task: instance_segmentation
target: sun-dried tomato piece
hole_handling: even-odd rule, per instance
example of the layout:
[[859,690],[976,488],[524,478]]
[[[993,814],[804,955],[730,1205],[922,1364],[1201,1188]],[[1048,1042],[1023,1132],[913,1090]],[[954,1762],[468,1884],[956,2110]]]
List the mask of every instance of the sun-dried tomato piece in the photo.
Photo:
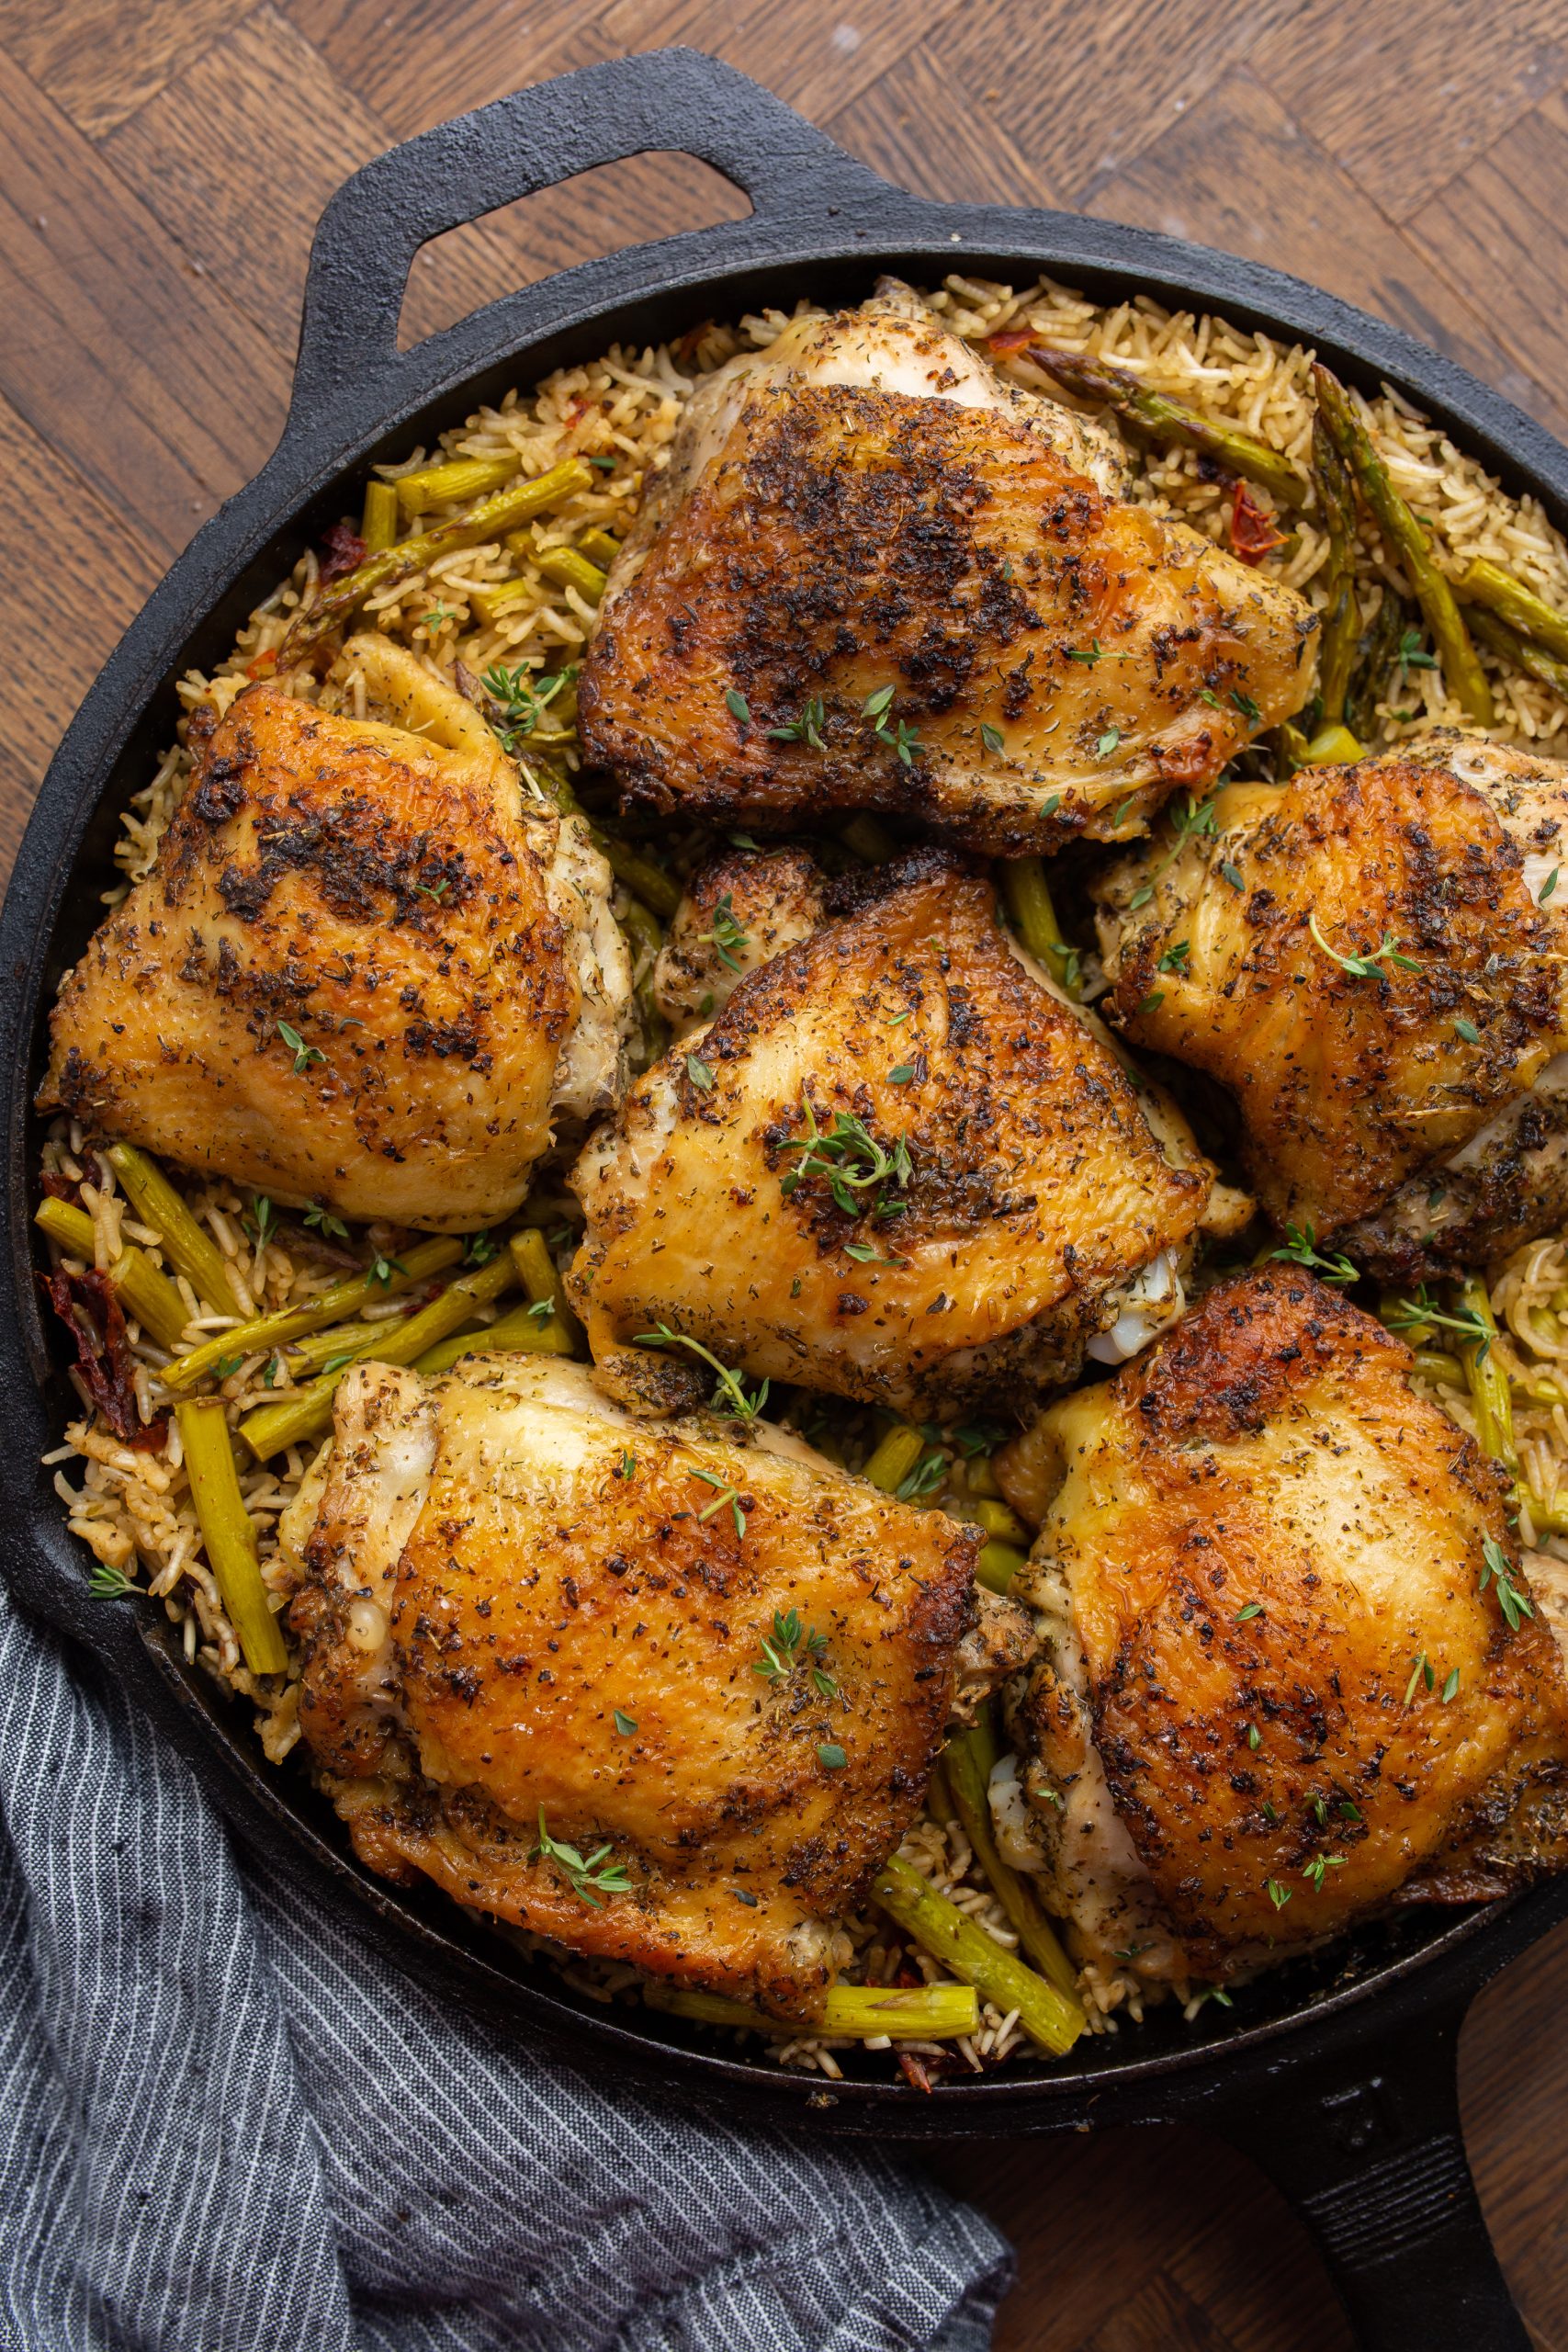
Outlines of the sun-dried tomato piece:
[[328,526],[321,536],[321,545],[326,553],[320,568],[319,582],[321,586],[326,586],[356,569],[365,559],[367,550],[364,539],[349,522],[342,520]]
[[40,1278],[55,1310],[70,1333],[76,1350],[78,1368],[94,1403],[120,1442],[136,1449],[152,1450],[162,1443],[166,1429],[166,1416],[144,1424],[139,1411],[124,1316],[117,1292],[106,1273],[96,1269],[77,1275],[61,1270]]
[[1278,530],[1276,516],[1255,501],[1246,481],[1236,481],[1229,529],[1230,547],[1241,560],[1254,566],[1284,543],[1288,535]]
[[1019,353],[1041,342],[1036,331],[1025,328],[1007,328],[996,332],[987,338],[987,348],[993,354],[1003,356]]
[[929,2095],[932,2094],[933,2086],[931,2075],[925,2063],[918,2053],[900,2050],[897,2053],[898,2065],[911,2087]]

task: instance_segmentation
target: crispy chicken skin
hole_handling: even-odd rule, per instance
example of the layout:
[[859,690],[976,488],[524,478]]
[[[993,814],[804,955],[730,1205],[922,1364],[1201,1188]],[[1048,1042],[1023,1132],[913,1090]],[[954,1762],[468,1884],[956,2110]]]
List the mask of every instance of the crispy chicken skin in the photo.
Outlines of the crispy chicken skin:
[[[1568,768],[1446,729],[1412,750],[1299,775],[1287,787],[1229,786],[1213,800],[1214,831],[1161,833],[1145,852],[1118,862],[1100,885],[1101,941],[1113,986],[1106,1009],[1128,1037],[1213,1073],[1238,1100],[1249,1173],[1277,1222],[1309,1226],[1390,1280],[1495,1258],[1568,1216],[1568,891],[1555,878],[1568,856]],[[1396,942],[1371,971],[1348,972],[1337,958],[1371,956]]]
[[1014,1860],[1034,1848],[1089,1960],[1177,1983],[1242,1972],[1400,1901],[1490,1896],[1568,1860],[1568,1689],[1557,1644],[1539,1614],[1508,1627],[1485,1545],[1523,1588],[1498,1473],[1452,1421],[1411,1387],[1409,1350],[1337,1293],[1294,1269],[1247,1273],[1219,1283],[1183,1323],[1113,1379],[1049,1408],[1033,1455],[1054,1454],[1053,1495],[1018,1593],[1043,1610],[1052,1652],[1021,1712],[1032,1762],[998,1786],[999,1822]]
[[[1213,1172],[1186,1137],[1167,1158],[1119,1061],[999,927],[992,886],[947,853],[931,850],[828,887],[832,920],[739,981],[720,1015],[649,1069],[587,1146],[570,1179],[587,1215],[587,1233],[568,1281],[605,1382],[656,1410],[706,1394],[711,1379],[683,1352],[629,1345],[661,1323],[752,1373],[917,1413],[1015,1404],[1034,1386],[1073,1377],[1085,1348],[1147,1288],[1156,1325],[1180,1310],[1179,1255],[1206,1210]],[[831,1158],[844,1122],[859,1138]],[[896,1170],[900,1139],[908,1154],[907,1182]]]
[[[1126,499],[1106,437],[1051,401],[1010,386],[901,288],[850,312],[797,319],[765,352],[742,355],[697,390],[648,518],[617,563],[581,677],[580,721],[588,757],[614,770],[629,799],[660,810],[787,830],[846,808],[885,808],[989,851],[1051,850],[1075,836],[1130,838],[1175,786],[1207,784],[1252,732],[1298,710],[1312,691],[1314,617],[1305,603],[1179,524]],[[863,707],[891,688],[886,712]]]
[[714,862],[694,877],[678,907],[654,968],[653,986],[657,1007],[679,1035],[720,1010],[742,977],[818,927],[825,914],[824,876],[808,852],[799,848],[782,848],[760,853],[736,850]]
[[614,1098],[631,973],[608,908],[610,874],[577,823],[521,802],[517,776],[475,714],[398,649],[357,639],[361,659],[410,717],[446,718],[446,744],[389,726],[330,716],[262,684],[242,692],[220,720],[209,710],[191,721],[195,770],[151,872],[102,924],[59,994],[40,1108],[66,1110],[93,1130],[145,1146],[197,1172],[218,1171],[289,1203],[319,1202],[342,1214],[459,1231],[489,1224],[519,1205],[559,1108],[581,1115]]
[[[976,1618],[972,1577],[979,1531],[890,1499],[777,1429],[705,1415],[650,1428],[604,1398],[583,1368],[547,1359],[470,1358],[438,1382],[384,1366],[355,1367],[338,1391],[333,1452],[292,1617],[305,1646],[302,1732],[367,1864],[406,1883],[421,1873],[465,1905],[647,1972],[809,2018],[845,1956],[837,1925],[915,1815],[955,1698],[962,1639]],[[551,1839],[626,1872],[627,1889],[588,1900],[539,1846],[541,1817]],[[796,1611],[801,1634],[775,1678],[760,1671],[777,1613]],[[992,1634],[993,1679],[1017,1660],[1017,1641]]]

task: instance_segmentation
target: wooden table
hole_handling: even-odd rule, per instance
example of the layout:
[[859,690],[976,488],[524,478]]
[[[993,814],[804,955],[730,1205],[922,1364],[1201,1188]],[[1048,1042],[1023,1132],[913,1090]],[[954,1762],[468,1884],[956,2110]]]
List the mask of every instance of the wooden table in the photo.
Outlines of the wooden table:
[[[310,227],[329,192],[357,164],[441,118],[576,63],[677,40],[718,51],[763,80],[884,173],[935,195],[1076,207],[1192,236],[1296,270],[1439,344],[1562,434],[1568,431],[1558,328],[1568,290],[1568,0],[0,0],[0,612],[4,624],[0,854],[9,862],[38,779],[82,688],[160,574],[206,514],[265,457],[283,416]],[[942,2158],[942,2172],[1000,2219],[1020,2247],[1022,2273],[997,2340],[1016,2352],[1339,2352],[1348,2338],[1297,2224],[1244,2162],[1195,2135],[1162,2132],[1000,2145]],[[1470,2147],[1491,2225],[1539,2345],[1568,2348],[1568,1929],[1538,1949],[1477,2004],[1463,2049]],[[620,164],[438,243],[418,265],[404,321],[409,340],[562,263],[743,209],[705,166]]]

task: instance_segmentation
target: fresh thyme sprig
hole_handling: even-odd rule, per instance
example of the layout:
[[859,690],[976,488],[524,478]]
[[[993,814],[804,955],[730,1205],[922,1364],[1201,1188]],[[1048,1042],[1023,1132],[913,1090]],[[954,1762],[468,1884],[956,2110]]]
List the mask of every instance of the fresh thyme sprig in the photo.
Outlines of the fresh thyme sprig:
[[499,713],[489,723],[506,753],[514,754],[520,741],[536,732],[548,707],[570,682],[573,673],[569,668],[558,673],[536,676],[523,666],[509,669],[498,662],[484,673],[480,684]]
[[715,947],[721,961],[731,970],[739,974],[744,970],[739,956],[749,944],[749,935],[735,916],[731,893],[727,892],[720,899],[716,909],[713,928],[704,936]]
[[1511,1564],[1504,1548],[1494,1537],[1488,1536],[1483,1541],[1483,1564],[1479,1581],[1479,1590],[1483,1594],[1493,1583],[1506,1625],[1510,1631],[1517,1631],[1523,1618],[1534,1616],[1533,1603],[1527,1590],[1513,1584]]
[[278,1019],[276,1025],[280,1038],[294,1056],[293,1069],[295,1074],[302,1074],[313,1064],[325,1062],[326,1057],[321,1049],[306,1043],[298,1029],[284,1020]]
[[807,701],[799,718],[786,724],[767,730],[771,739],[784,741],[798,741],[816,750],[824,749],[822,731],[826,722],[825,704],[821,696],[813,696]]
[[716,1384],[712,1401],[716,1409],[732,1413],[743,1420],[752,1420],[760,1414],[770,1392],[770,1381],[765,1378],[749,1394],[739,1371],[728,1366],[700,1341],[675,1331],[660,1319],[655,1330],[636,1335],[634,1344],[658,1348],[679,1347],[686,1349],[708,1365],[716,1374]]
[[1217,819],[1212,799],[1198,803],[1189,792],[1184,808],[1170,811],[1174,835],[1171,846],[1149,873],[1148,880],[1134,893],[1128,902],[1128,911],[1136,911],[1152,899],[1156,884],[1189,840],[1218,835]]
[[316,1229],[326,1238],[337,1238],[347,1242],[351,1238],[347,1224],[318,1204],[305,1210],[303,1221],[307,1227]]
[[865,1204],[855,1196],[871,1193],[877,1195],[869,1204],[876,1216],[884,1219],[901,1214],[907,1204],[894,1196],[907,1189],[913,1167],[906,1138],[900,1134],[888,1148],[878,1141],[857,1115],[837,1113],[831,1129],[825,1135],[818,1127],[810,1096],[802,1094],[807,1133],[782,1145],[783,1151],[804,1155],[781,1179],[781,1193],[789,1199],[802,1183],[815,1178],[825,1181],[835,1204],[845,1216],[858,1216]]
[[1411,971],[1420,971],[1420,961],[1401,952],[1399,939],[1386,930],[1378,949],[1360,954],[1344,955],[1333,948],[1321,933],[1314,910],[1309,916],[1309,932],[1320,949],[1352,978],[1376,977],[1386,980],[1388,974],[1381,968],[1385,962]]
[[705,1523],[728,1505],[731,1511],[738,1537],[744,1538],[746,1531],[745,1508],[737,1487],[724,1480],[718,1474],[698,1466],[693,1466],[690,1475],[716,1490],[715,1499],[697,1513],[699,1523]]
[[863,704],[863,714],[874,721],[874,732],[877,739],[894,750],[899,761],[906,766],[913,766],[915,752],[920,749],[920,741],[917,730],[900,718],[895,724],[890,716],[896,690],[892,684],[875,690]]
[[949,1462],[946,1453],[939,1449],[933,1449],[921,1455],[899,1482],[895,1491],[897,1500],[919,1501],[942,1486],[948,1473]]
[[254,1197],[252,1212],[242,1219],[254,1236],[258,1250],[265,1250],[276,1232],[277,1224],[276,1213],[269,1197],[258,1194]]
[[1414,1300],[1400,1297],[1384,1307],[1382,1318],[1390,1330],[1399,1333],[1416,1330],[1427,1325],[1456,1332],[1466,1345],[1474,1347],[1476,1364],[1484,1363],[1494,1334],[1478,1311],[1461,1307],[1456,1315],[1441,1311],[1433,1300],[1427,1285],[1421,1284]]
[[1347,1858],[1341,1855],[1320,1854],[1314,1857],[1303,1869],[1302,1876],[1313,1883],[1316,1891],[1322,1893],[1325,1873],[1330,1870],[1345,1867]]
[[539,1839],[532,1853],[551,1861],[566,1875],[575,1894],[594,1907],[604,1907],[603,1894],[630,1892],[626,1863],[606,1863],[613,1848],[607,1841],[585,1858],[577,1848],[550,1838],[543,1806],[539,1811]]
[[820,1632],[806,1628],[797,1610],[793,1607],[786,1611],[775,1610],[771,1634],[761,1638],[761,1658],[753,1665],[753,1671],[774,1684],[790,1677],[804,1652],[810,1664],[813,1682],[820,1696],[837,1696],[838,1685],[818,1663],[827,1652],[827,1638]]
[[1299,1227],[1287,1222],[1285,1244],[1269,1254],[1274,1261],[1289,1260],[1319,1273],[1325,1282],[1334,1284],[1348,1284],[1359,1279],[1359,1270],[1345,1255],[1325,1256],[1317,1250],[1315,1234],[1312,1222],[1308,1220]]

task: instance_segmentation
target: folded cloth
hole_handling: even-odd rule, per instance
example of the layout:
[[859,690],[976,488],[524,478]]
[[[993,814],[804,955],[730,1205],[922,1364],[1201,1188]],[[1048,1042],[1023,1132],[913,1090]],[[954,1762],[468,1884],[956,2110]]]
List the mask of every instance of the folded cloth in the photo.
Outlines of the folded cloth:
[[983,2352],[1011,2270],[1007,2245],[988,2222],[877,2150],[694,2120],[637,2089],[611,2098],[558,2055],[428,1992],[331,1907],[234,1848],[185,1762],[99,1669],[18,1615],[0,1596],[0,2342],[11,2352]]

